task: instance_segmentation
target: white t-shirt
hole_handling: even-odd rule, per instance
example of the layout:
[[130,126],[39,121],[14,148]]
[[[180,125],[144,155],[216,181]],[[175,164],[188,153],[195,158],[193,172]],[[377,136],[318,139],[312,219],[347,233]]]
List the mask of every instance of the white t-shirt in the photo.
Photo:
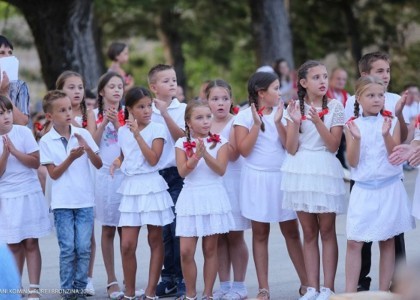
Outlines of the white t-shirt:
[[[42,191],[37,175],[36,170],[24,166],[14,155],[10,154],[7,160],[6,170],[0,179],[0,198],[6,198],[22,196],[39,191]],[[6,134],[17,150],[26,154],[33,153],[39,151],[39,148],[30,129],[25,126],[17,125],[13,125],[11,131]],[[0,156],[3,152],[3,134],[0,138]]]
[[[118,143],[124,156],[124,159],[121,166],[121,170],[125,175],[130,176],[134,175],[154,172],[159,170],[159,163],[154,166],[152,166],[148,163],[132,133],[127,126],[121,126],[118,131]],[[151,147],[154,140],[160,138],[165,141],[166,139],[165,127],[161,124],[150,122],[147,126],[140,131],[140,134],[143,138],[148,146]]]
[[[160,112],[153,102],[152,106],[153,112],[152,117],[152,121],[158,123],[163,124],[166,132],[166,142],[164,146],[163,152],[159,164],[159,170],[167,168],[176,166],[174,146],[176,141],[172,137],[168,128],[165,121]],[[167,110],[170,116],[177,125],[183,130],[185,130],[185,122],[184,117],[185,113],[186,105],[185,103],[180,103],[175,97],[171,102]]]
[[[257,170],[280,170],[285,156],[285,150],[283,147],[274,122],[274,116],[278,108],[274,107],[270,115],[263,115],[262,119],[265,126],[265,130],[264,132],[260,129],[256,142],[250,154],[244,158],[245,164]],[[241,126],[250,130],[254,124],[251,107],[239,112],[234,121],[234,126]]]
[[403,109],[403,113],[404,119],[406,122],[411,123],[412,120],[415,119],[420,112],[420,108],[419,103],[415,102],[414,102],[410,105],[405,105]]
[[[72,163],[58,179],[51,179],[51,209],[57,209],[61,208],[70,209],[92,207],[94,206],[94,183],[91,175],[90,177],[89,160],[88,156],[85,152],[83,155],[72,162]],[[91,135],[86,129],[80,128],[70,125],[70,137],[68,141],[63,137],[52,127],[50,131],[41,138],[40,143],[40,158],[42,165],[54,164],[56,166],[60,165],[69,155],[71,150],[79,146],[77,139],[74,134],[77,133],[83,137],[93,152],[98,153],[99,150]]]

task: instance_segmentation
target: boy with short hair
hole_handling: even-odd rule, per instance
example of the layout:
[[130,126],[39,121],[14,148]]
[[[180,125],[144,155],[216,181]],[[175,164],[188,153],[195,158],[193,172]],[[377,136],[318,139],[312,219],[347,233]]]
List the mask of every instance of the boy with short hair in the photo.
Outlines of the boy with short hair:
[[89,161],[98,169],[103,165],[98,153],[98,147],[87,130],[72,126],[72,108],[70,99],[64,92],[56,90],[47,93],[43,100],[43,107],[46,117],[52,124],[51,130],[40,139],[40,156],[41,164],[45,165],[51,178],[51,208],[54,214],[54,219],[60,251],[60,281],[63,299],[86,299],[85,292],[90,256],[91,238],[93,226],[94,186],[90,174]]
[[[176,166],[174,145],[177,140],[185,135],[184,131],[185,127],[184,117],[186,105],[185,103],[181,103],[175,98],[177,90],[177,79],[175,71],[172,66],[162,64],[158,64],[151,69],[148,74],[149,87],[156,97],[153,102],[153,108],[152,121],[160,123],[164,125],[167,133],[167,143],[165,143],[160,162],[160,174],[163,176],[169,187],[168,191],[175,205],[183,185],[183,180],[180,176]],[[179,237],[175,236],[176,218],[172,223],[163,227],[163,236],[165,252],[164,257],[164,267],[161,273],[161,281],[158,285],[156,291],[156,296],[163,297],[175,295],[177,297],[185,296],[185,286],[181,269]]]

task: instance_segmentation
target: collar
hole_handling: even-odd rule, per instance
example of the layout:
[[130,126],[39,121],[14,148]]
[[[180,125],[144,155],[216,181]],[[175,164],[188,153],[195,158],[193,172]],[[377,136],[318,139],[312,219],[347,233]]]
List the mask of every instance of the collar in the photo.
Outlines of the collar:
[[[62,134],[61,136],[55,129],[53,125],[52,128],[50,130],[51,138],[54,139],[60,139],[62,138]],[[77,132],[77,128],[72,125],[68,125],[70,126],[70,138],[72,138],[73,137],[75,132]]]
[[[168,107],[168,109],[175,109],[179,107],[181,103],[179,101],[177,98],[173,98],[171,101],[171,102]],[[159,110],[156,107],[154,102],[152,105],[152,109],[154,113],[161,114]]]

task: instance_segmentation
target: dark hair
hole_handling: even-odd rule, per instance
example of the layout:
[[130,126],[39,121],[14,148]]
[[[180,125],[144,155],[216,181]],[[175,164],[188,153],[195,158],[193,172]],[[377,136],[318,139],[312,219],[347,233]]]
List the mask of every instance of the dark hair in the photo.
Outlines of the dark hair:
[[[358,99],[365,91],[369,86],[373,84],[377,84],[381,85],[384,89],[384,93],[385,91],[385,87],[383,81],[379,78],[375,76],[370,76],[366,75],[368,76],[363,76],[359,78],[356,82],[355,87],[355,94],[354,113],[354,117],[359,117],[360,111],[360,105],[358,101]],[[382,113],[383,111],[383,107],[380,111]]]
[[149,84],[154,83],[155,83],[156,79],[156,74],[163,71],[173,69],[173,67],[169,65],[163,64],[159,64],[154,66],[150,69],[150,70],[148,74],[148,80]]
[[5,36],[1,35],[0,36],[0,47],[4,45],[4,46],[9,48],[13,50],[13,45]]
[[0,95],[0,108],[2,111],[13,110],[13,105],[12,103],[8,97],[3,95]]
[[85,98],[94,99],[98,98],[97,97],[95,93],[93,91],[89,89],[85,89]]
[[46,95],[44,97],[42,103],[43,111],[46,113],[50,113],[52,109],[52,105],[54,101],[67,97],[68,97],[66,93],[61,90],[51,90],[53,91],[48,91]]
[[[303,117],[305,113],[305,105],[304,107],[305,100],[306,95],[307,97],[307,92],[305,88],[301,85],[300,80],[305,79],[307,79],[307,75],[309,70],[310,69],[317,66],[325,66],[321,62],[313,60],[308,60],[310,61],[307,61],[299,68],[297,76],[298,76],[297,81],[297,86],[298,90],[297,92],[299,101],[301,116]],[[322,102],[322,108],[323,110],[328,108],[327,103],[328,105],[328,99],[326,95],[326,93],[323,97]],[[324,120],[324,117],[322,115],[321,120]]]
[[[259,110],[258,100],[259,98],[258,91],[266,91],[271,84],[276,80],[278,80],[277,74],[266,72],[257,72],[252,74],[248,81],[248,100],[250,107],[253,102],[256,109]],[[265,129],[265,126],[261,116],[260,117],[262,122],[261,125],[261,129],[264,133]]]
[[279,78],[280,86],[281,87],[283,79],[284,80],[288,82],[292,81],[291,80],[291,78],[290,74],[284,76],[279,70],[280,64],[284,62],[286,62],[286,63],[290,69],[290,67],[289,64],[286,59],[282,58],[280,58],[276,60],[273,65],[273,68]]
[[[122,76],[118,73],[113,71],[109,71],[101,76],[99,79],[98,84],[97,90],[98,114],[99,119],[103,114],[103,109],[104,105],[103,96],[100,94],[101,92],[113,77],[117,77],[121,79],[123,85],[123,87],[125,82]],[[118,111],[120,111],[122,107],[121,102],[120,102],[118,107]]]
[[378,60],[382,60],[387,61],[390,65],[390,57],[388,54],[384,52],[379,51],[377,52],[368,53],[364,55],[363,55],[361,59],[359,60],[358,65],[360,76],[363,72],[369,74],[372,68],[372,64]]
[[153,99],[153,98],[149,90],[144,87],[139,86],[135,86],[135,87],[130,88],[126,95],[125,96],[125,106],[124,115],[125,119],[128,119],[129,115],[129,113],[127,107],[132,108],[137,102],[145,97],[147,97],[151,99]]
[[228,92],[229,96],[231,99],[231,104],[229,112],[232,114],[234,114],[233,110],[232,93],[232,89],[230,85],[225,81],[221,79],[215,79],[217,80],[213,80],[209,81],[204,92],[205,92],[207,101],[209,100],[210,93],[212,89],[216,87],[220,87],[224,89]]
[[109,47],[107,52],[107,56],[113,61],[115,61],[117,56],[127,47],[127,44],[120,42],[113,42]]

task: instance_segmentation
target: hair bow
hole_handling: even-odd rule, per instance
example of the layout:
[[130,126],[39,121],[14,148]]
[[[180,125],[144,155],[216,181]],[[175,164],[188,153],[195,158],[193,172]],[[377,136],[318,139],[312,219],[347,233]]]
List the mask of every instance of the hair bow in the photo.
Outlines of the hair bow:
[[264,106],[258,110],[257,113],[261,118],[263,115],[263,111],[265,110],[265,106]]
[[392,112],[387,110],[383,110],[381,114],[383,115],[381,116],[387,117],[393,118],[391,117],[393,117]]

